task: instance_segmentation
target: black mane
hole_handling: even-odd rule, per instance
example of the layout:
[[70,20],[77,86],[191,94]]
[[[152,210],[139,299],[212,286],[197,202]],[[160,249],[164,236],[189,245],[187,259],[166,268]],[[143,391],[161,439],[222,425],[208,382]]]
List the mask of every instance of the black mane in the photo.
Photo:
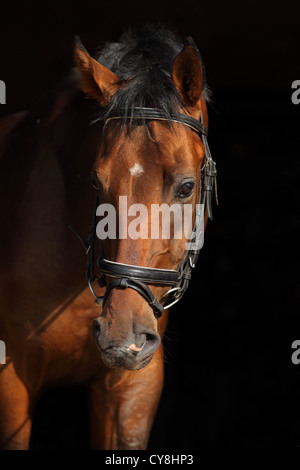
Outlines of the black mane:
[[[109,105],[103,112],[102,118],[106,119],[117,114],[121,108],[127,117],[134,119],[134,107],[151,107],[163,109],[168,116],[179,107],[185,108],[171,78],[171,70],[174,59],[181,51],[185,45],[184,41],[172,32],[161,27],[145,26],[140,29],[130,30],[123,34],[118,43],[107,43],[99,53],[97,60],[112,71],[121,79],[128,80],[128,84],[114,95]],[[203,97],[207,96],[207,91]]]

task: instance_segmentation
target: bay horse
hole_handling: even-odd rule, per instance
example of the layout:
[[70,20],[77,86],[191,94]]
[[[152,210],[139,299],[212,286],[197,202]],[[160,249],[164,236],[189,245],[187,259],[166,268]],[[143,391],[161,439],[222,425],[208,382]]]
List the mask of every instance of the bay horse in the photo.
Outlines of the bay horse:
[[[2,449],[29,449],[32,414],[40,395],[50,387],[80,383],[87,386],[91,449],[145,449],[162,390],[164,372],[162,338],[167,325],[168,313],[166,297],[178,300],[186,289],[197,253],[186,253],[186,239],[143,239],[117,238],[104,240],[99,248],[96,242],[94,201],[113,204],[118,213],[119,195],[125,195],[130,203],[156,204],[191,203],[194,209],[200,196],[207,201],[206,220],[210,213],[210,197],[215,179],[215,168],[210,156],[206,139],[208,90],[206,86],[203,63],[192,39],[181,40],[172,32],[159,27],[146,26],[123,34],[119,42],[106,44],[96,59],[92,58],[78,39],[75,45],[75,68],[73,73],[29,113],[12,116],[1,120],[0,189],[1,235],[0,338],[6,345],[6,364],[0,365],[0,441]],[[83,250],[69,227],[77,234],[87,251],[87,277],[90,287],[86,286]],[[92,220],[88,244],[83,241]],[[95,255],[99,254],[98,265],[94,266]],[[90,289],[97,299],[94,303]]]

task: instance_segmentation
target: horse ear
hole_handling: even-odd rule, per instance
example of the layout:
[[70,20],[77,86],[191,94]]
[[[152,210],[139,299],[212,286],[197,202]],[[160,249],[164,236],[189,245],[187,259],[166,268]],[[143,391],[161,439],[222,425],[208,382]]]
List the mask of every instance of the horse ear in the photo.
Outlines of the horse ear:
[[111,71],[92,58],[86,50],[78,37],[76,37],[75,44],[75,49],[74,53],[76,65],[81,77],[81,89],[88,95],[99,100],[102,106],[107,106],[111,98],[117,91],[123,82]]
[[205,73],[201,58],[197,48],[191,38],[188,38],[189,44],[183,48],[183,49],[176,57],[173,63],[172,70],[172,77],[176,87],[180,94],[185,105],[193,107],[197,104],[201,97],[205,82]]

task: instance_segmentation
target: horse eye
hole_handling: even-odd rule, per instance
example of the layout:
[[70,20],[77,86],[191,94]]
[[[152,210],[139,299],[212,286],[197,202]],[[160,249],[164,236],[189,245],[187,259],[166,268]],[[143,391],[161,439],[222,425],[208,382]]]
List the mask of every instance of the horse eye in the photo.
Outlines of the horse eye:
[[188,197],[192,194],[194,187],[195,183],[191,181],[184,183],[180,188],[178,192],[178,194],[179,196],[185,198],[183,197]]

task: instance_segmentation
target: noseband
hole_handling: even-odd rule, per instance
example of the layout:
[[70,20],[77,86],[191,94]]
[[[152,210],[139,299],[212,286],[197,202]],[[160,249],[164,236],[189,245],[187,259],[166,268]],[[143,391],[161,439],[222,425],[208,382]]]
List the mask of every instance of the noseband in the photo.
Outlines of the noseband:
[[[160,318],[164,310],[170,307],[179,301],[187,290],[193,269],[196,264],[201,247],[194,249],[190,248],[195,241],[195,235],[200,229],[200,224],[196,216],[193,230],[194,238],[190,241],[183,257],[176,270],[151,268],[116,262],[105,259],[100,239],[100,255],[97,261],[97,266],[101,276],[95,276],[94,263],[96,224],[96,211],[100,201],[97,191],[94,215],[87,244],[75,228],[70,227],[83,244],[87,255],[86,276],[89,287],[96,300],[96,304],[104,306],[110,292],[115,288],[123,289],[130,288],[138,292],[150,305],[156,318]],[[212,220],[212,196],[213,194],[218,205],[216,176],[217,172],[215,163],[212,159],[207,140],[207,130],[203,123],[202,114],[199,121],[187,115],[180,113],[172,113],[169,117],[163,110],[152,108],[135,108],[134,119],[172,121],[187,126],[199,135],[205,147],[205,159],[201,169],[198,192],[198,204],[203,204],[204,213],[207,208],[208,217]],[[167,293],[163,295],[159,302],[148,286],[147,283],[152,284],[166,285],[171,287]],[[106,276],[112,278],[106,289],[105,296],[97,296],[92,286],[92,282],[97,279],[100,286],[106,286]],[[123,119],[127,116],[121,112],[109,118],[105,124],[114,119]]]

